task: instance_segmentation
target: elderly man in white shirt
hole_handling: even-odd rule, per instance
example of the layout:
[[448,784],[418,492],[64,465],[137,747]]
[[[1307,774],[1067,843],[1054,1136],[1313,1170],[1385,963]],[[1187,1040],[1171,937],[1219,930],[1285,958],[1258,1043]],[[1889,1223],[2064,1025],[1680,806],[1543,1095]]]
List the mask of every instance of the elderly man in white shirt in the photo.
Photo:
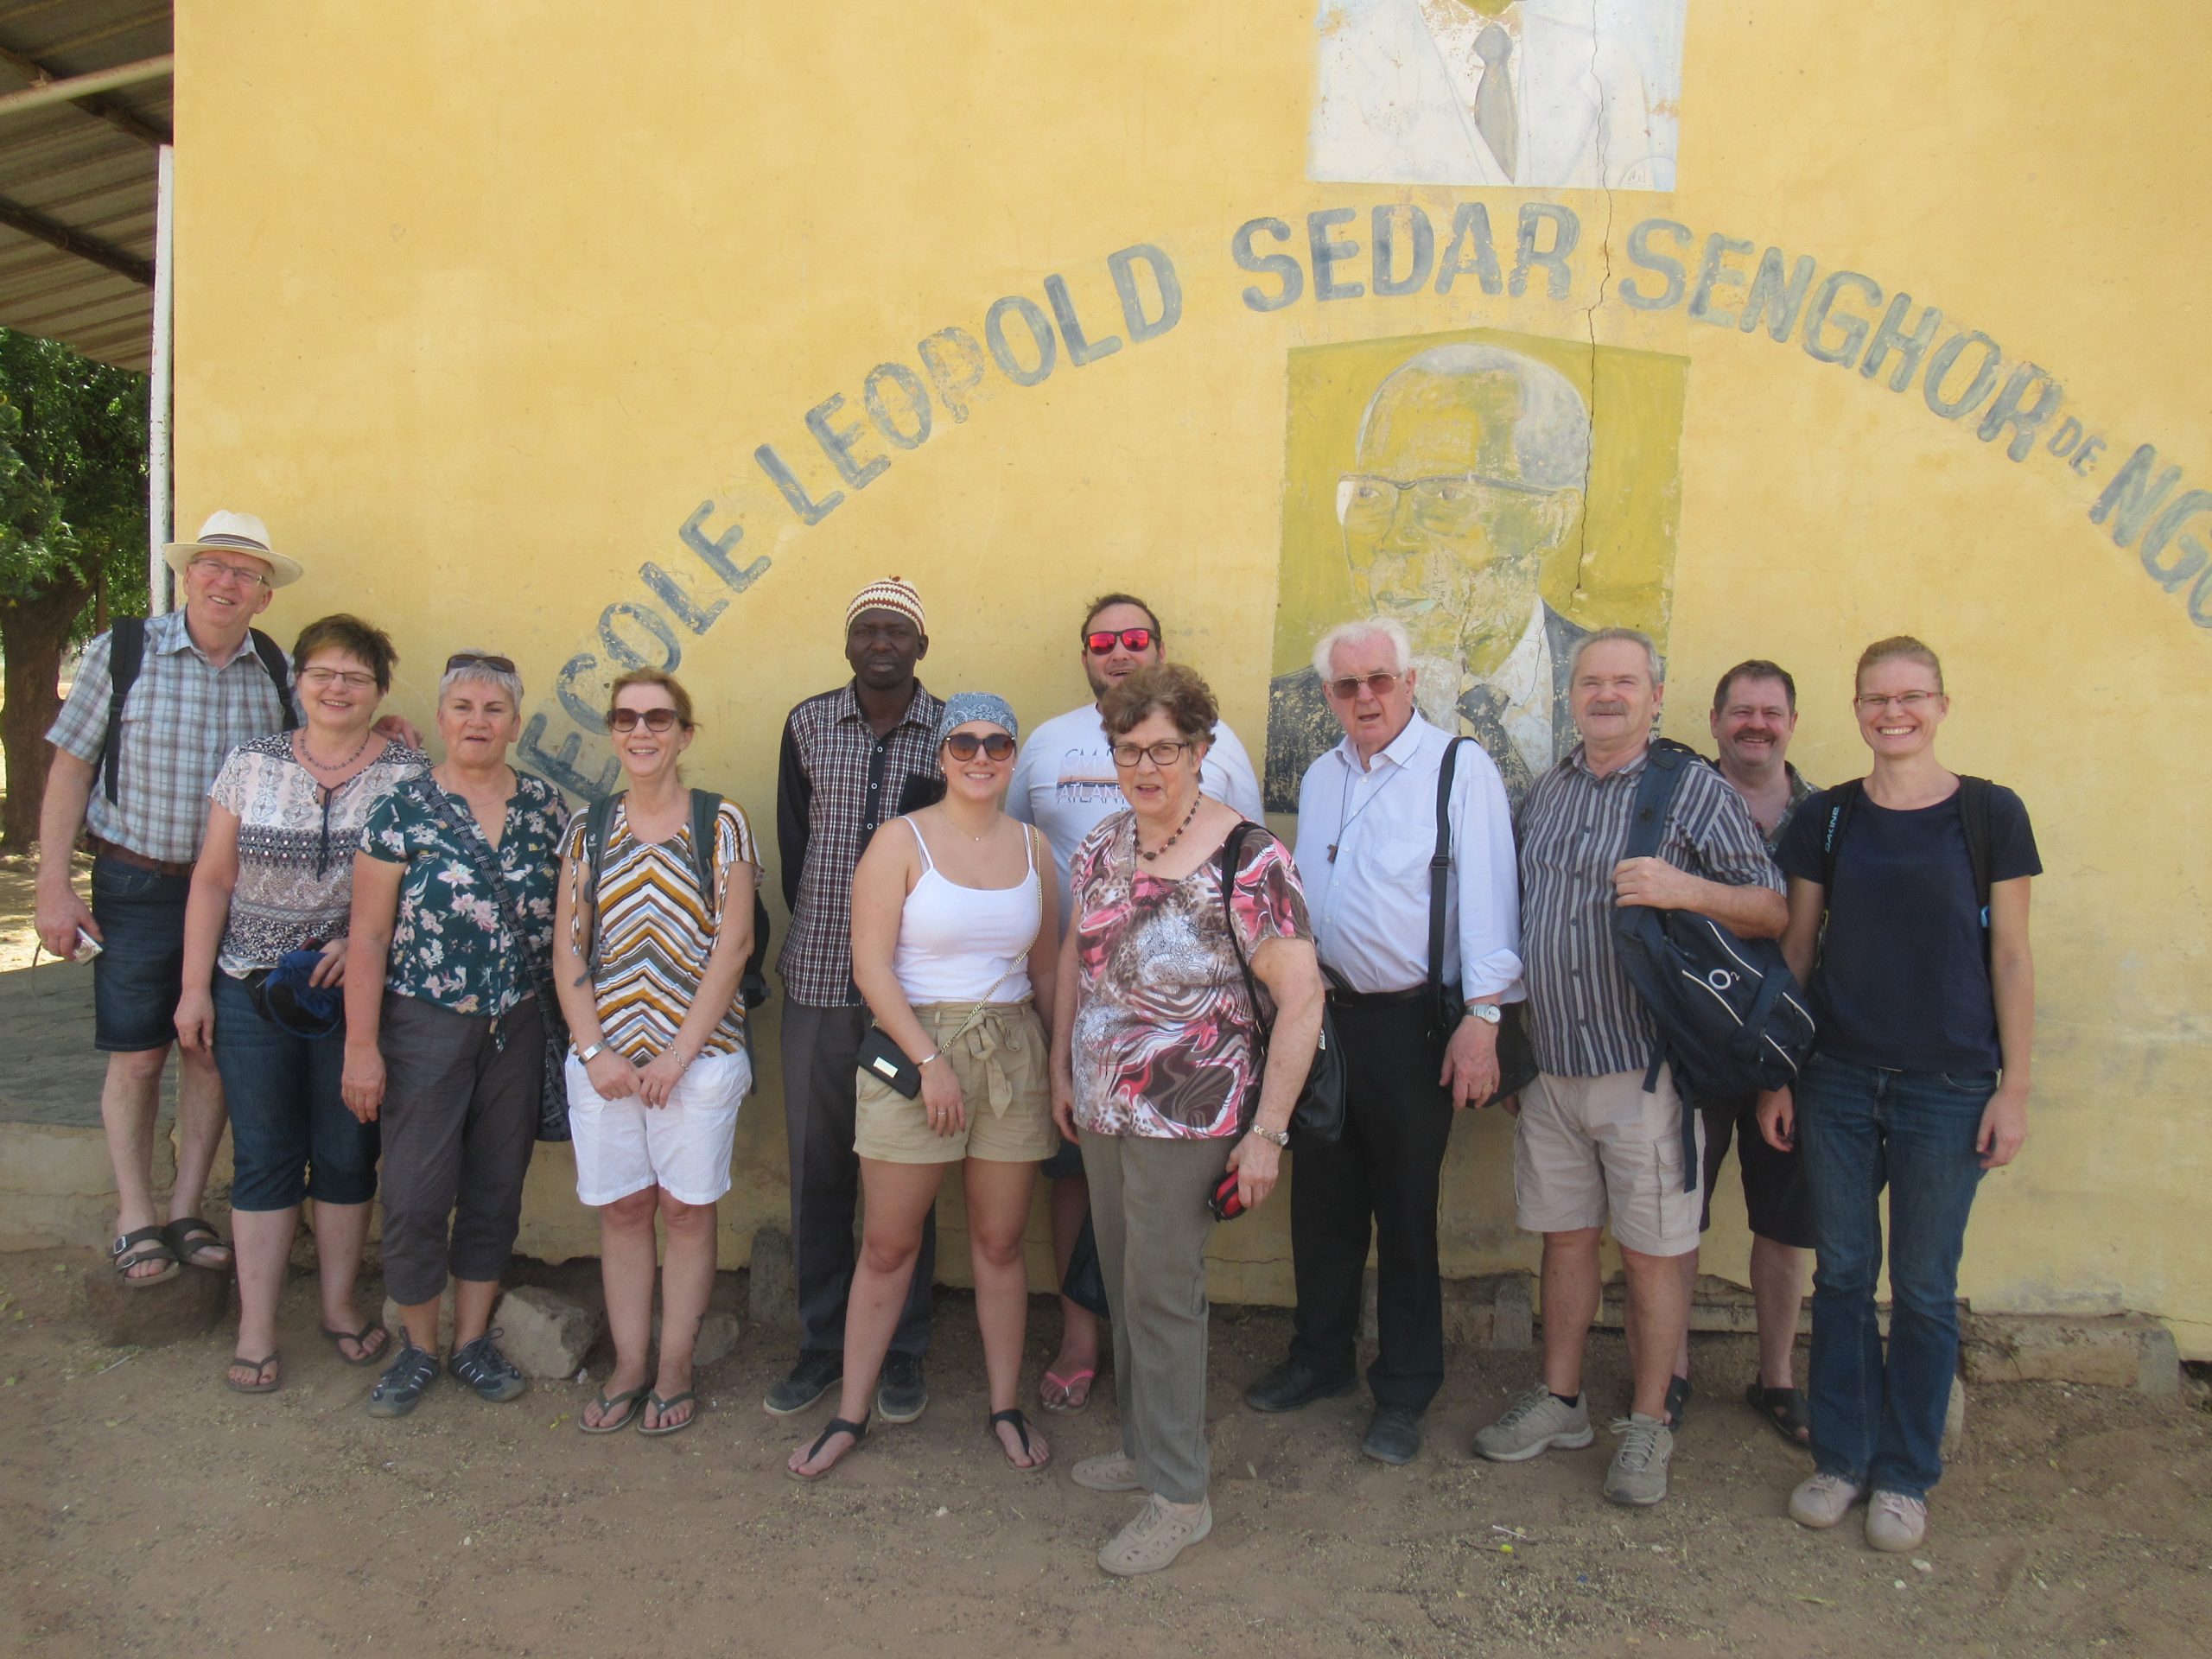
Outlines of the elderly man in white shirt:
[[[1497,1088],[1500,1006],[1521,999],[1516,868],[1510,808],[1498,769],[1477,742],[1448,735],[1418,714],[1409,636],[1395,620],[1373,618],[1334,627],[1317,645],[1313,664],[1345,738],[1312,763],[1302,781],[1295,851],[1347,1070],[1346,1126],[1338,1146],[1300,1153],[1292,1192],[1292,1230],[1298,1305],[1289,1357],[1246,1393],[1257,1411],[1286,1411],[1352,1388],[1363,1275],[1371,1233],[1377,1243],[1380,1353],[1367,1376],[1376,1405],[1361,1449],[1379,1461],[1402,1465],[1419,1452],[1423,1414],[1443,1382],[1442,1307],[1437,1230],[1440,1171],[1455,1111],[1484,1103]],[[1456,744],[1447,807],[1450,867],[1445,886],[1440,972],[1431,980],[1432,879],[1442,766]]]

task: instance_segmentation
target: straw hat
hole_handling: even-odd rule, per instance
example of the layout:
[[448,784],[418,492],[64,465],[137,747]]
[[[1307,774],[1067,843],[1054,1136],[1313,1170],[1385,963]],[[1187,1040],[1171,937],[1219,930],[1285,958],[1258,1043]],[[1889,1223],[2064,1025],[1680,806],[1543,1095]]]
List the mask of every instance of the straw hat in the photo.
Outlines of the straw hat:
[[199,554],[244,554],[264,562],[271,567],[268,579],[271,587],[282,587],[300,579],[304,569],[294,559],[272,550],[264,523],[253,515],[219,510],[207,517],[196,539],[169,543],[164,547],[164,558],[181,579],[193,557]]

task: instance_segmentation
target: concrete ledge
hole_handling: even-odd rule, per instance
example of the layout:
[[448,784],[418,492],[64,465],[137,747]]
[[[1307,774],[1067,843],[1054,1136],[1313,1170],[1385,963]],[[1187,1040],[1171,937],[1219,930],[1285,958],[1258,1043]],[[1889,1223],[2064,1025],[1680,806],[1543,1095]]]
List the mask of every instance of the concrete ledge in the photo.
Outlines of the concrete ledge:
[[2148,1315],[1980,1314],[1967,1316],[1961,1332],[1961,1368],[1968,1382],[2057,1381],[2098,1386],[2134,1389],[2150,1395],[2171,1396],[2179,1390],[2179,1359],[2174,1338],[2161,1322]]
[[[1689,1327],[1694,1332],[1752,1334],[1758,1330],[1755,1298],[1749,1288],[1711,1274],[1699,1274],[1694,1288]],[[1626,1291],[1624,1280],[1617,1275],[1605,1286],[1597,1324],[1604,1329],[1624,1329]],[[1810,1333],[1809,1297],[1801,1310],[1798,1332],[1802,1337]],[[1885,1304],[1877,1311],[1884,1331],[1887,1329],[1888,1310]]]

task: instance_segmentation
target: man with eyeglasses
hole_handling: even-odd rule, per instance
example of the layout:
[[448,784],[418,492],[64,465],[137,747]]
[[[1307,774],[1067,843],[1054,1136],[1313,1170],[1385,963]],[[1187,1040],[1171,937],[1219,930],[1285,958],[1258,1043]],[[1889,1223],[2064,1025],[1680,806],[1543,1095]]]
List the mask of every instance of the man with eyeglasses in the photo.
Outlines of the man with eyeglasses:
[[1300,1149],[1292,1192],[1292,1236],[1298,1300],[1288,1357],[1246,1392],[1247,1405],[1263,1412],[1287,1411],[1352,1388],[1363,1274],[1371,1237],[1376,1247],[1379,1354],[1366,1375],[1376,1404],[1361,1449],[1379,1462],[1404,1465],[1420,1452],[1424,1414],[1444,1380],[1442,1294],[1438,1238],[1440,1173],[1456,1112],[1486,1102],[1497,1089],[1500,1005],[1521,1000],[1517,882],[1510,806],[1497,768],[1474,744],[1463,744],[1452,769],[1440,983],[1430,984],[1431,906],[1441,768],[1454,739],[1417,712],[1418,676],[1406,629],[1393,619],[1367,619],[1332,627],[1315,647],[1314,663],[1344,738],[1312,764],[1301,782],[1296,855],[1346,1070],[1345,1124],[1338,1145]]
[[[776,810],[784,894],[792,918],[777,964],[786,986],[780,1046],[789,1157],[792,1268],[799,1325],[799,1351],[793,1368],[768,1390],[764,1408],[779,1417],[804,1410],[842,1379],[845,1312],[856,1260],[853,1229],[861,1186],[855,1145],[857,1054],[870,1014],[852,976],[849,902],[859,856],[880,824],[936,799],[944,788],[937,734],[944,703],[920,685],[915,669],[929,648],[924,607],[915,587],[894,576],[866,584],[845,613],[844,655],[854,673],[845,686],[805,699],[791,710],[782,734]],[[928,1403],[922,1362],[930,1341],[935,1238],[933,1211],[879,1382],[875,1410],[890,1422],[911,1422]]]
[[[1354,467],[1339,479],[1336,506],[1352,588],[1371,614],[1400,621],[1411,638],[1424,715],[1449,732],[1475,736],[1497,765],[1514,801],[1573,743],[1567,703],[1568,663],[1586,630],[1552,608],[1541,592],[1546,564],[1573,539],[1582,519],[1592,425],[1583,394],[1559,371],[1520,353],[1485,345],[1455,344],[1427,349],[1395,368],[1376,390],[1362,417]],[[1340,736],[1315,673],[1303,669],[1272,683],[1268,751],[1268,808],[1288,811],[1306,766]]]
[[[1092,693],[1091,700],[1038,726],[1021,747],[1005,807],[1010,816],[1039,827],[1052,849],[1059,887],[1063,925],[1070,914],[1070,859],[1083,839],[1100,822],[1127,807],[1098,710],[1099,699],[1131,673],[1166,660],[1164,632],[1152,607],[1134,595],[1114,591],[1091,601],[1078,634],[1078,662]],[[1061,1348],[1042,1378],[1043,1402],[1052,1410],[1074,1412],[1087,1403],[1100,1352],[1096,1315],[1064,1295]],[[1221,800],[1247,818],[1260,822],[1263,810],[1258,779],[1244,747],[1225,721],[1218,723],[1201,772],[1200,791]],[[1062,1280],[1090,1206],[1079,1149],[1065,1142],[1042,1170],[1050,1179],[1055,1258]]]

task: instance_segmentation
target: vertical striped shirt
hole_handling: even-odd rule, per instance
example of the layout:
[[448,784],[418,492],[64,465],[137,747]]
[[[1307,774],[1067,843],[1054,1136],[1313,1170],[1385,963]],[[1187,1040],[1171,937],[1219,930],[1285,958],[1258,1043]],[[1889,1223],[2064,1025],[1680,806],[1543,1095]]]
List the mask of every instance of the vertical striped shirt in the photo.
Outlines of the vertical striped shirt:
[[[1591,772],[1580,747],[1534,782],[1520,817],[1521,936],[1534,1052],[1541,1071],[1557,1076],[1592,1077],[1643,1069],[1649,1060],[1656,1031],[1619,963],[1613,930],[1615,867],[1625,855],[1635,799],[1649,751],[1601,779]],[[1785,887],[1742,798],[1714,767],[1690,765],[1681,769],[1656,855],[1693,875],[1730,885]]]

